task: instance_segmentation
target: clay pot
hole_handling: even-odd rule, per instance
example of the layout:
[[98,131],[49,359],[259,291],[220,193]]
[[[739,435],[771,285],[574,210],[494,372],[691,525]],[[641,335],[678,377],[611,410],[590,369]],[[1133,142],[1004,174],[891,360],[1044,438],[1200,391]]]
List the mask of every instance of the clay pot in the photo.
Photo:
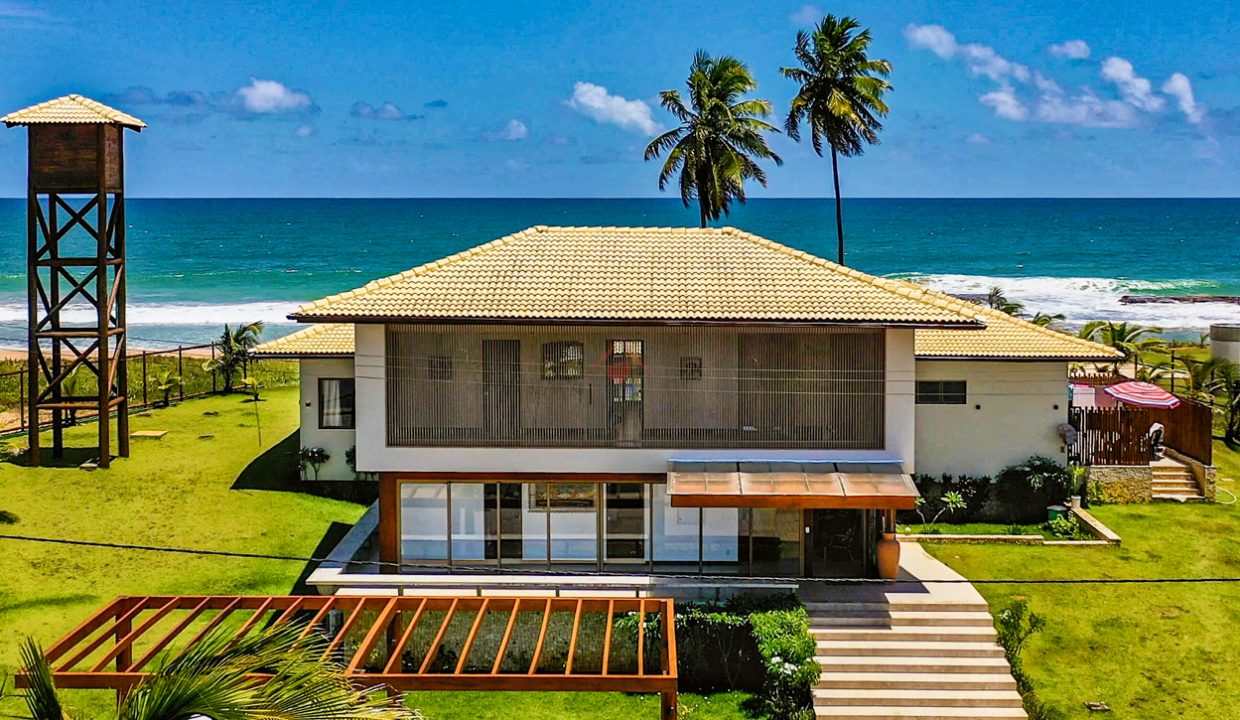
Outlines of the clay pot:
[[899,545],[894,533],[883,533],[877,544],[877,556],[878,576],[883,579],[896,579],[898,575],[900,551]]

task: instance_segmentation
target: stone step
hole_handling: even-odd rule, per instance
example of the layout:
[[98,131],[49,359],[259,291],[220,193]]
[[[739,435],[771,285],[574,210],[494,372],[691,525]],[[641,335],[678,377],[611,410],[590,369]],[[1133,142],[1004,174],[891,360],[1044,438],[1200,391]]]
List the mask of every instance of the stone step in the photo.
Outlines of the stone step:
[[1200,502],[1205,500],[1205,497],[1199,494],[1175,493],[1156,493],[1152,495],[1153,500],[1182,502]]
[[993,626],[959,626],[955,627],[937,626],[900,626],[887,628],[873,628],[865,627],[823,628],[811,627],[810,633],[819,641],[900,641],[973,642],[994,641],[996,636]]
[[817,718],[828,718],[834,720],[1009,720],[1017,718],[1027,720],[1027,716],[1022,708],[925,707],[873,706],[864,707],[832,706],[814,707]]
[[1157,480],[1151,483],[1151,487],[1155,490],[1162,488],[1177,488],[1182,487],[1197,488],[1198,486],[1195,480],[1169,481]]
[[811,616],[810,623],[812,628],[823,627],[863,626],[869,627],[938,626],[962,627],[966,626],[993,627],[993,619],[988,611],[888,611],[845,614],[830,613]]
[[1018,708],[1023,707],[1022,698],[1016,690],[958,690],[952,689],[926,690],[824,688],[813,690],[815,706],[866,706],[879,705],[887,707],[902,706],[929,707],[953,707]]
[[931,673],[994,674],[1010,678],[1010,668],[1003,656],[968,657],[946,657],[862,655],[820,654],[814,658],[824,672],[891,673]]
[[901,598],[897,597],[885,602],[806,602],[805,606],[810,615],[842,615],[907,612],[990,612],[986,602],[950,601],[914,598]]
[[1017,685],[1009,673],[956,672],[948,673],[924,672],[898,672],[824,671],[818,684],[819,688],[844,688],[877,689],[884,688],[913,690],[918,689],[932,690],[939,689],[983,690],[1015,690]]
[[869,656],[879,655],[886,656],[947,658],[972,657],[1004,657],[1003,650],[993,642],[943,641],[892,641],[869,639],[817,642],[818,653],[824,655]]

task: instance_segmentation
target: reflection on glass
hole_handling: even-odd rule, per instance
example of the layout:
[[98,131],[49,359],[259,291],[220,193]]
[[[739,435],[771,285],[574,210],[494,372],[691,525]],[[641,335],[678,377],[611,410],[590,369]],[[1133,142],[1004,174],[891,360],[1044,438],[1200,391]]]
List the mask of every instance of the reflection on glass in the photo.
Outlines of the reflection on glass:
[[400,500],[400,528],[401,558],[408,561],[431,560],[444,560],[448,559],[447,524],[448,487],[443,483],[407,483],[401,485]]
[[[550,483],[547,492],[549,509],[545,511],[550,523],[552,561],[573,561],[596,562],[598,549],[598,518],[597,509],[598,484],[562,484]],[[557,497],[566,499],[559,503],[555,502]]]
[[655,562],[674,562],[697,563],[699,554],[700,508],[683,508],[671,506],[666,491],[666,485],[659,484],[652,487],[653,558]]
[[[523,500],[518,511],[520,518],[521,558],[525,560],[539,560],[546,561],[548,557],[547,525],[549,512],[546,504],[548,496],[545,483],[527,483],[520,486]],[[505,535],[509,533],[509,523],[505,520]],[[542,506],[537,504],[536,497],[541,498]]]
[[608,483],[605,487],[605,519],[606,559],[610,561],[642,561],[646,559],[646,548],[645,537],[647,527],[645,501],[645,485],[632,483]]
[[705,508],[702,512],[702,546],[703,562],[708,564],[735,563],[738,559],[738,536],[740,511],[735,508]]
[[451,486],[452,500],[452,558],[454,563],[494,559],[496,534],[495,523],[495,484],[456,483]]
[[752,575],[787,575],[794,576],[799,574],[800,548],[802,534],[801,515],[798,509],[786,509],[756,508],[751,510],[751,518],[749,524],[749,540],[752,551]]

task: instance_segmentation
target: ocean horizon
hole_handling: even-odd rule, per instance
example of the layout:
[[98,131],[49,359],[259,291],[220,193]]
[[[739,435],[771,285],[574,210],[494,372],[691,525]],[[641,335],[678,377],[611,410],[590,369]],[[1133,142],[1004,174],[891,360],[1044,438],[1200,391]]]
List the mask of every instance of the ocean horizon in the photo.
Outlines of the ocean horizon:
[[[673,198],[556,199],[552,198],[454,198],[432,199],[364,198],[131,198],[127,200],[130,345],[153,348],[211,341],[223,324],[262,320],[271,339],[296,328],[285,316],[301,303],[346,290],[533,225],[696,225],[696,213]],[[1033,312],[1062,313],[1073,326],[1092,320],[1125,320],[1184,334],[1204,331],[1211,323],[1240,322],[1240,305],[1217,302],[1182,304],[1122,304],[1123,295],[1191,296],[1240,295],[1240,198],[847,198],[844,204],[848,265],[876,275],[907,278],[949,293],[976,294],[996,285]],[[737,207],[722,222],[832,260],[836,256],[834,205],[830,198],[761,198]],[[0,348],[24,345],[26,308],[24,199],[0,199]]]

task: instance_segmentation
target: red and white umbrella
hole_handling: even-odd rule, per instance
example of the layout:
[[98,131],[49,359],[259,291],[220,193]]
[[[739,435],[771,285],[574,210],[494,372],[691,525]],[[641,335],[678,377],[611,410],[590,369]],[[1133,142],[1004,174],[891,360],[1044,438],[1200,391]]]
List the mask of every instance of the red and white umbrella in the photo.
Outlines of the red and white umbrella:
[[1174,409],[1180,405],[1180,399],[1157,385],[1141,381],[1128,381],[1105,387],[1104,391],[1118,400],[1126,404],[1142,407]]

